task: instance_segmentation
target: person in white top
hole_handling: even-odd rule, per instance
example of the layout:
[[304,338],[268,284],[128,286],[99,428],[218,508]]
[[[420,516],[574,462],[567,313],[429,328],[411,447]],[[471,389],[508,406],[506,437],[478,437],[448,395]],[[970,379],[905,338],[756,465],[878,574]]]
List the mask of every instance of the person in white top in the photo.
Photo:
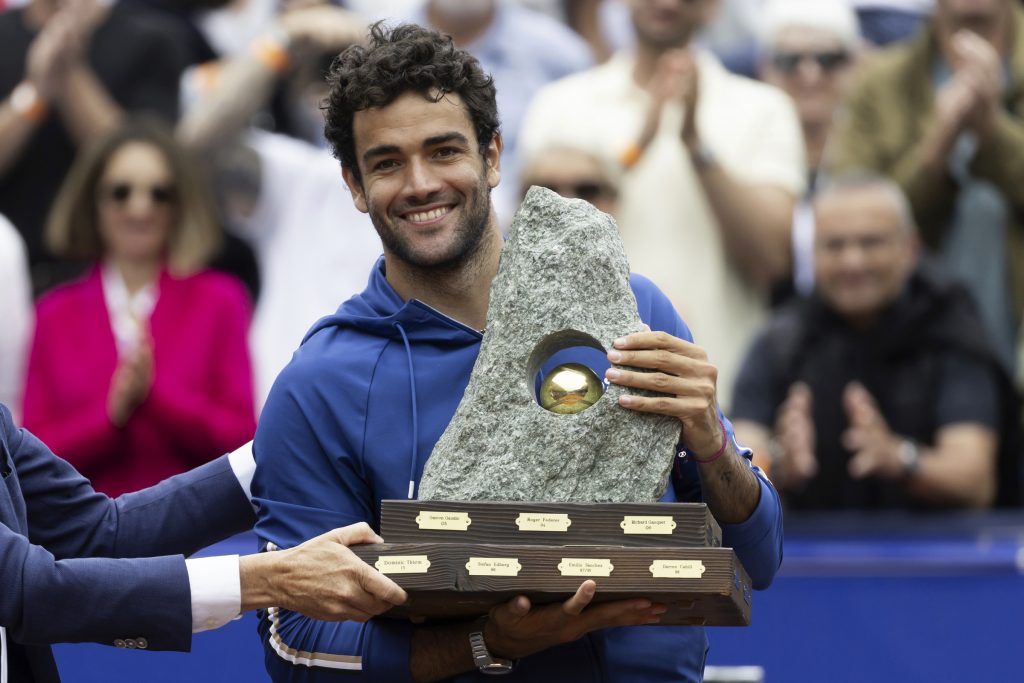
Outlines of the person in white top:
[[[222,61],[199,68],[187,85],[186,108],[176,134],[186,146],[208,153],[218,171],[219,186],[233,231],[252,245],[259,264],[262,286],[250,330],[249,344],[253,357],[257,411],[261,408],[271,386],[312,324],[365,287],[366,276],[381,253],[380,244],[366,216],[356,211],[340,178],[339,164],[323,146],[323,118],[318,106],[326,91],[322,70],[330,57],[365,35],[365,22],[359,16],[336,7],[319,5],[283,12],[250,48]],[[287,88],[291,119],[302,129],[303,139],[247,126],[253,114],[266,105],[278,84]]]
[[690,39],[714,16],[715,0],[629,0],[637,42],[635,50],[619,53],[604,65],[551,84],[539,92],[525,116],[521,134],[522,152],[527,155],[556,141],[599,140],[629,168],[623,177],[619,201],[619,226],[632,269],[651,278],[670,297],[702,346],[714,350],[711,359],[719,369],[720,403],[730,405],[729,389],[746,346],[766,316],[769,287],[790,274],[790,227],[792,211],[805,186],[804,150],[798,121],[791,99],[775,88],[728,73],[712,55],[692,48]]
[[4,321],[0,329],[0,402],[10,407],[16,423],[20,420],[21,397],[26,363],[28,343],[31,337],[33,314],[31,290],[25,245],[16,229],[4,216],[0,214],[0,320]]

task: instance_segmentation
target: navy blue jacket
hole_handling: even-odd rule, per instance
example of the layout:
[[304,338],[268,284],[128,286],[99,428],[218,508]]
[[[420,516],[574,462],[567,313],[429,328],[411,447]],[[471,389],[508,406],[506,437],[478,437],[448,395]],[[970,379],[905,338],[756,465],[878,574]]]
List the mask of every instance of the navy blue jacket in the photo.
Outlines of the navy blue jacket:
[[[404,302],[386,281],[381,260],[371,274],[367,289],[342,305],[337,313],[317,322],[273,387],[261,417],[254,446],[257,464],[252,493],[259,506],[257,534],[266,545],[288,548],[335,527],[365,521],[379,530],[380,500],[414,497],[425,462],[462,399],[483,335],[415,300]],[[274,608],[260,614],[260,631],[265,643],[267,668],[275,681],[410,681],[409,656],[412,626],[396,619],[378,618],[366,623],[326,623]],[[635,627],[604,630],[524,659],[508,680],[557,683],[697,681],[701,679],[708,644],[702,627]],[[781,561],[781,511],[776,493],[766,479],[760,478],[762,500],[750,519],[739,525],[723,525],[724,543],[735,548],[757,588],[768,586]],[[649,280],[633,275],[631,283],[642,319],[653,328],[689,340],[692,336],[667,299]],[[663,500],[700,500],[700,481],[693,465],[679,469]],[[455,678],[459,681],[490,680],[473,673]]]
[[114,500],[94,491],[88,481],[26,430],[15,428],[9,410],[0,404],[0,464],[4,483],[0,490],[0,620],[9,681],[56,682],[59,678],[49,644],[64,642],[96,642],[112,645],[116,639],[144,639],[150,650],[189,650],[192,636],[190,588],[183,555],[252,526],[253,509],[225,457],[141,491]]

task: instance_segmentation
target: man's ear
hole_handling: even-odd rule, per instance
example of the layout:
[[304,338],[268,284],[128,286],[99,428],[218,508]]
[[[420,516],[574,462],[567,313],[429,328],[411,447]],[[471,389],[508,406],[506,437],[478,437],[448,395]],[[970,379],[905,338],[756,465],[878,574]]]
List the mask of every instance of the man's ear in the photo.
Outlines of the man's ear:
[[499,184],[501,177],[501,155],[503,148],[503,140],[501,134],[497,132],[490,142],[484,155],[484,161],[486,165],[486,169],[487,179],[489,187],[493,189]]
[[364,213],[368,213],[368,205],[366,201],[362,183],[349,168],[343,166],[341,169],[342,177],[352,196],[355,207],[360,211]]

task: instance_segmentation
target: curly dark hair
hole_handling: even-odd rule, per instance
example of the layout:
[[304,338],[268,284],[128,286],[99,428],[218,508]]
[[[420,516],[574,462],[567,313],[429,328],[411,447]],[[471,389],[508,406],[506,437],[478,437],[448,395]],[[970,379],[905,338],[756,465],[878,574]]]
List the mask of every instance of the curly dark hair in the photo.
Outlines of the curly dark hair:
[[448,93],[460,95],[474,126],[482,156],[500,129],[493,78],[483,71],[478,61],[466,51],[455,47],[450,37],[414,24],[404,24],[388,29],[381,21],[370,26],[370,46],[352,45],[335,59],[328,77],[329,90],[325,106],[325,134],[335,157],[361,181],[355,150],[353,124],[355,112],[388,105],[407,91],[416,91],[435,102]]

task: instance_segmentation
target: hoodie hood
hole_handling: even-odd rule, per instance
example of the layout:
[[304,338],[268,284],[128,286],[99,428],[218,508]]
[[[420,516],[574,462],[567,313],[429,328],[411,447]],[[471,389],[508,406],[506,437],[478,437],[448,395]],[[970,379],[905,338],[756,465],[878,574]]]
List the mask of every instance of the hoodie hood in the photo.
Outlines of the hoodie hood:
[[409,341],[416,342],[450,344],[459,346],[479,343],[482,338],[482,333],[451,318],[415,298],[404,302],[386,279],[384,259],[382,255],[371,270],[366,289],[343,303],[335,314],[322,318],[309,331],[303,340],[303,345],[323,330],[334,328],[346,328],[358,330],[377,337],[398,341],[403,338],[399,329],[404,330]]

